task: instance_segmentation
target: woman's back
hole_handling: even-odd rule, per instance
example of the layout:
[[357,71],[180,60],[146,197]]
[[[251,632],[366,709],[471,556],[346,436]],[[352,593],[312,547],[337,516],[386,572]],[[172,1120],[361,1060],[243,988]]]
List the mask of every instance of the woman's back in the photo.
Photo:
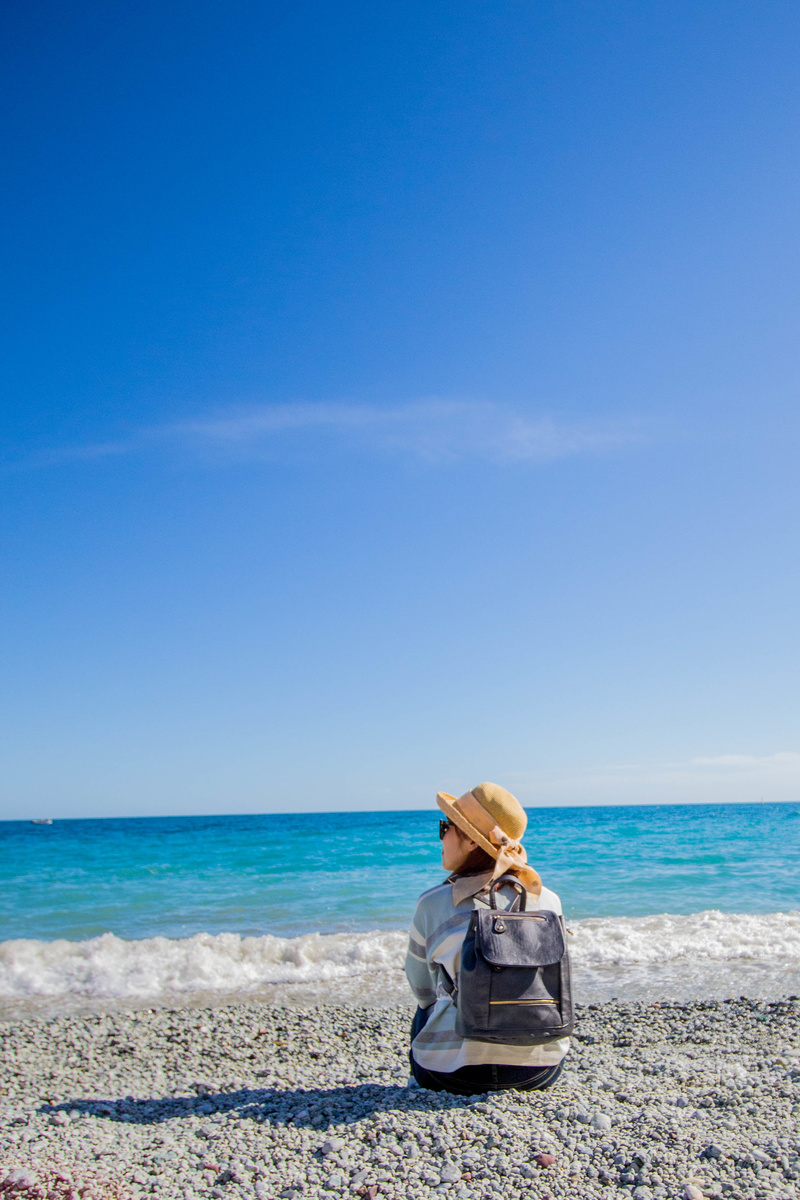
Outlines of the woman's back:
[[482,783],[458,799],[440,792],[436,801],[447,819],[440,821],[443,868],[452,873],[448,879],[420,896],[410,931],[405,973],[419,1006],[413,1025],[410,1060],[415,1079],[424,1087],[466,1094],[505,1088],[534,1089],[548,1086],[556,1080],[569,1047],[569,1037],[556,1038],[534,1045],[508,1044],[478,1040],[479,1026],[472,1026],[472,1039],[458,1034],[455,998],[459,984],[463,943],[476,908],[489,907],[489,887],[496,881],[511,875],[517,884],[495,883],[495,903],[505,911],[523,886],[527,896],[526,909],[562,913],[558,895],[543,886],[538,874],[529,864],[520,839],[527,825],[527,816],[514,795],[495,784]]
[[[460,886],[461,901],[454,904],[454,882],[448,880],[426,892],[419,899],[410,932],[406,974],[419,1006],[430,1010],[425,1024],[412,1043],[412,1052],[417,1062],[430,1070],[450,1072],[468,1065],[488,1063],[541,1066],[559,1063],[569,1049],[569,1038],[562,1038],[534,1046],[503,1045],[462,1039],[456,1033],[456,1007],[451,995],[458,989],[462,946],[475,907],[488,907],[487,894],[477,895],[486,885],[485,875],[470,880],[456,878],[455,887]],[[543,886],[538,897],[529,896],[527,910],[548,910],[561,914],[560,897]],[[505,909],[513,899],[512,889],[504,887],[496,892],[498,907]],[[474,894],[463,895],[474,884]]]

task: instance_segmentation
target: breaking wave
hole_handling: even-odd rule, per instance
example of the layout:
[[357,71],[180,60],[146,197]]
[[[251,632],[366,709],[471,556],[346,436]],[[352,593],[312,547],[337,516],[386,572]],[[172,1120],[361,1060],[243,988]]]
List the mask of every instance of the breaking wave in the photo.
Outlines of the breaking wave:
[[[127,941],[109,933],[84,941],[19,939],[0,943],[0,1011],[6,1015],[83,1009],[117,1004],[219,1002],[235,998],[285,1001],[371,1003],[410,1000],[402,971],[406,940],[404,931],[307,935],[292,938],[201,933],[181,940],[158,937]],[[800,913],[736,914],[709,911],[685,916],[609,917],[570,922],[570,945],[578,999],[586,1002],[610,997],[691,999],[746,995],[772,997],[800,990]]]

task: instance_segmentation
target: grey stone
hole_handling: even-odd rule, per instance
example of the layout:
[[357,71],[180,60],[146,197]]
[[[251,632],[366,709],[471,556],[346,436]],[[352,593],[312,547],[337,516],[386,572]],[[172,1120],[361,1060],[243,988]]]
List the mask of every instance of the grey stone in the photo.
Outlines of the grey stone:
[[596,1112],[592,1115],[590,1123],[592,1128],[598,1132],[606,1132],[611,1130],[612,1126],[611,1118],[607,1114],[600,1112]]
[[12,1184],[15,1189],[26,1191],[37,1187],[39,1182],[38,1178],[33,1172],[26,1170],[13,1170],[6,1177],[7,1181]]
[[328,1155],[332,1153],[340,1151],[345,1145],[343,1139],[336,1137],[332,1137],[325,1142],[321,1148],[324,1155]]

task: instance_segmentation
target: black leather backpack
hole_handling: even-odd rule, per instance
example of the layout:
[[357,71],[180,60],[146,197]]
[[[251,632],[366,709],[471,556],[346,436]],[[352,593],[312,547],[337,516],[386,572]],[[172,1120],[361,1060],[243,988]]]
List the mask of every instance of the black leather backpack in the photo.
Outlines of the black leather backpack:
[[[526,911],[527,891],[515,876],[505,875],[496,880],[489,889],[489,907],[475,909],[463,943],[457,997],[456,1033],[465,1039],[514,1045],[535,1045],[570,1034],[574,1027],[570,967],[563,918],[551,910]],[[506,911],[497,908],[496,889],[503,884],[513,886],[517,893]]]

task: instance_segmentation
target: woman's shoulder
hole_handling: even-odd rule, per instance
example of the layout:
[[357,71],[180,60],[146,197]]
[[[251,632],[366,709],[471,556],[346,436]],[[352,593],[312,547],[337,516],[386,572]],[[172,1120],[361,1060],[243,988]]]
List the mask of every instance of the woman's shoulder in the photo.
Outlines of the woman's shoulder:
[[536,906],[538,909],[551,911],[562,914],[562,906],[559,896],[553,891],[547,887],[543,886]]
[[440,918],[443,911],[453,910],[452,895],[452,882],[448,879],[421,894],[417,901],[415,923],[419,926],[419,921],[427,916]]

